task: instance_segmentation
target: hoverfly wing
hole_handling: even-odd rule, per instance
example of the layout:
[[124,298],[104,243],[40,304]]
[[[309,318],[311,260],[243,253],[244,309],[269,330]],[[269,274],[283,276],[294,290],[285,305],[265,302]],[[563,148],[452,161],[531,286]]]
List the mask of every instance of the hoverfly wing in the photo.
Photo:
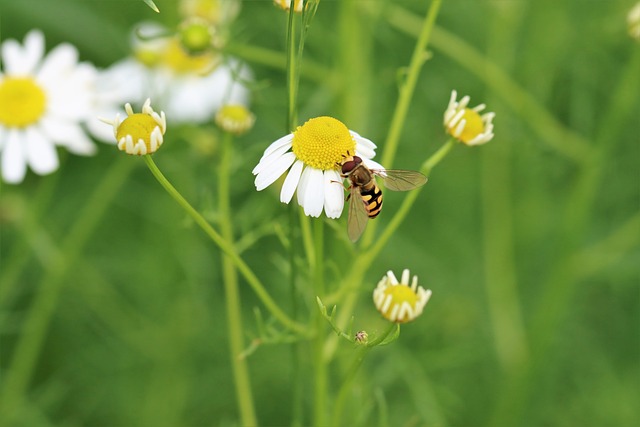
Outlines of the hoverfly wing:
[[349,201],[348,228],[348,235],[351,241],[353,242],[357,241],[365,229],[369,219],[365,204],[360,194],[359,188],[351,185]]
[[383,181],[386,188],[393,191],[408,191],[424,185],[427,181],[427,177],[420,172],[408,170],[377,170],[373,173],[380,177]]

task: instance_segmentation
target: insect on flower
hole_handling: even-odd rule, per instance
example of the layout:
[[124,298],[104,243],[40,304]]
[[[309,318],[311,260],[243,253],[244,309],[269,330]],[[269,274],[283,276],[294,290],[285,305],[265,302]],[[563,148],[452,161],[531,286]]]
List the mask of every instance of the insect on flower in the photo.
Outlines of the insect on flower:
[[350,185],[348,198],[349,202],[348,227],[348,234],[351,241],[356,242],[365,229],[369,219],[374,219],[381,211],[383,200],[382,192],[376,183],[375,176],[381,177],[387,189],[395,191],[408,191],[424,185],[427,181],[427,177],[420,172],[408,170],[402,170],[370,169],[365,165],[360,157],[348,154],[341,164],[341,177],[349,179]]

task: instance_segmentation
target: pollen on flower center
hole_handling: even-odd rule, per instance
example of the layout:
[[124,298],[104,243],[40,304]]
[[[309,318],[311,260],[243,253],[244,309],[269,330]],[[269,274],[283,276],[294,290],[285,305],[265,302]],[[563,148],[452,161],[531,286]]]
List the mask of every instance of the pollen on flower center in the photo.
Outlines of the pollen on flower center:
[[42,88],[31,78],[13,78],[9,77],[0,82],[0,123],[8,127],[25,127],[38,121],[44,113],[46,108],[46,95]]
[[156,127],[158,127],[158,123],[150,115],[141,113],[136,113],[129,116],[125,119],[123,121],[118,128],[116,138],[118,141],[130,134],[134,141],[142,140],[148,144],[151,138],[151,134]]
[[308,120],[304,125],[298,127],[294,133],[292,144],[292,149],[297,158],[301,160],[307,165],[324,171],[337,168],[337,165],[350,153],[355,154],[355,142],[348,129],[343,123],[336,119],[324,116],[326,117],[319,117]]
[[481,116],[475,111],[468,108],[464,108],[464,113],[461,119],[462,120],[466,121],[464,128],[458,137],[462,142],[468,142],[472,140],[484,131],[484,125]]

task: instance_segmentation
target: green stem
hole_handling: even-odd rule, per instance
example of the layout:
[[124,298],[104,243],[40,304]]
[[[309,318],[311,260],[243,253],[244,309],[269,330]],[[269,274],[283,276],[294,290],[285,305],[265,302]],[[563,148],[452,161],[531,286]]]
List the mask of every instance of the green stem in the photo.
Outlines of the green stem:
[[[327,369],[326,360],[324,356],[324,346],[326,334],[323,333],[324,329],[324,318],[318,310],[316,310],[315,326],[314,355],[314,375],[315,379],[314,386],[314,425],[318,427],[322,427],[326,425],[326,419],[327,375]],[[313,273],[314,289],[316,296],[321,298],[325,295],[324,272],[324,224],[322,219],[314,219],[314,226],[315,260],[313,268]]]
[[289,11],[287,33],[287,47],[286,54],[287,62],[286,66],[287,74],[287,88],[288,102],[287,129],[289,132],[293,131],[297,123],[297,111],[296,107],[297,103],[297,98],[298,78],[299,74],[297,69],[299,57],[296,57],[296,48],[295,25],[296,21],[295,16],[294,7],[291,7]]
[[[350,272],[346,275],[338,289],[338,293],[325,300],[330,301],[341,301],[341,310],[337,317],[336,325],[345,325],[350,317],[358,295],[353,289],[361,282],[364,274],[385,246],[390,238],[402,222],[423,188],[419,188],[410,192],[405,198],[401,206],[374,245],[366,251],[360,253],[353,262]],[[455,139],[451,138],[436,152],[423,163],[421,172],[428,176],[436,165],[440,163],[457,143]],[[325,353],[329,361],[336,349],[338,340],[336,336],[332,336],[325,345]]]
[[25,318],[23,327],[4,378],[1,398],[2,414],[3,419],[11,419],[15,412],[20,410],[26,392],[51,319],[54,313],[61,292],[65,283],[64,277],[74,264],[82,248],[89,238],[111,201],[125,182],[135,163],[123,159],[113,164],[102,180],[89,200],[63,243],[59,260],[45,275],[29,308]]
[[[387,138],[385,142],[383,155],[380,163],[386,168],[391,168],[398,146],[402,131],[404,127],[407,115],[420,72],[424,63],[427,58],[427,47],[433,27],[441,5],[441,0],[433,0],[425,17],[422,23],[422,27],[415,46],[404,83],[401,87],[399,97],[395,107]],[[369,230],[363,238],[362,247],[368,247],[374,238],[377,223],[373,222],[369,225]]]
[[202,216],[197,210],[190,205],[165,177],[152,159],[150,155],[145,155],[144,159],[151,172],[161,185],[169,194],[192,218],[196,223],[207,235],[230,259],[251,287],[270,313],[285,326],[293,331],[300,332],[306,332],[306,328],[302,325],[294,321],[281,310],[275,302],[269,295],[260,281],[250,268],[237,253],[231,244],[220,235]]
[[332,419],[331,425],[334,426],[346,425],[342,418],[343,409],[347,399],[347,396],[352,387],[356,375],[367,353],[373,348],[378,345],[395,329],[399,327],[399,325],[395,323],[390,323],[388,328],[379,336],[374,340],[365,345],[361,345],[356,351],[353,362],[347,371],[347,373],[338,393]]
[[[239,406],[241,423],[244,426],[258,426],[256,418],[246,358],[238,357],[244,349],[243,337],[244,331],[242,325],[241,307],[237,271],[233,262],[228,255],[223,255],[222,259],[223,275],[228,326],[230,356],[236,387],[236,398]],[[229,182],[231,173],[230,166],[233,160],[233,135],[226,132],[223,137],[222,148],[218,170],[218,203],[221,235],[232,247],[234,242],[230,203]]]

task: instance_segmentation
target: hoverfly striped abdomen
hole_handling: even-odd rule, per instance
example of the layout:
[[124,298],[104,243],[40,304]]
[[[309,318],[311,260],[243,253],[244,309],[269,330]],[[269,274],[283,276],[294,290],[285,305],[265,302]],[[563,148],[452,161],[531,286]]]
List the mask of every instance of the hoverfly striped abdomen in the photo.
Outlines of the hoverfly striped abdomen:
[[375,218],[380,212],[382,207],[383,199],[382,191],[380,189],[377,185],[373,185],[368,189],[361,188],[360,193],[361,197],[365,204],[368,216],[371,219]]

